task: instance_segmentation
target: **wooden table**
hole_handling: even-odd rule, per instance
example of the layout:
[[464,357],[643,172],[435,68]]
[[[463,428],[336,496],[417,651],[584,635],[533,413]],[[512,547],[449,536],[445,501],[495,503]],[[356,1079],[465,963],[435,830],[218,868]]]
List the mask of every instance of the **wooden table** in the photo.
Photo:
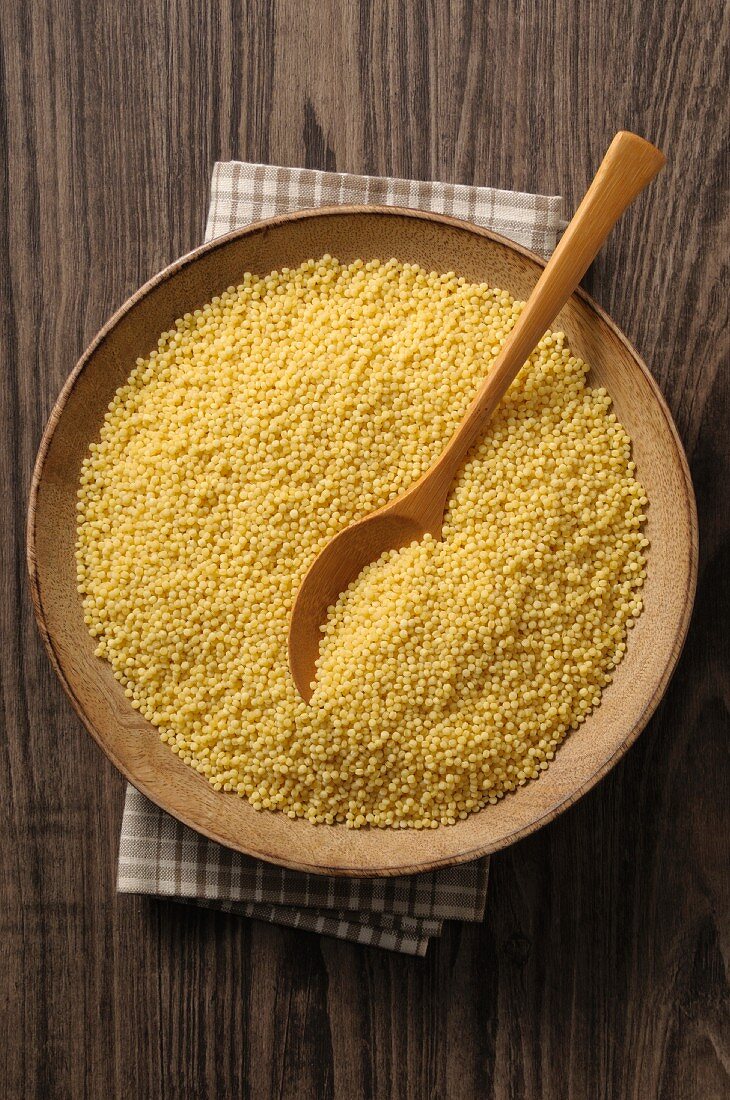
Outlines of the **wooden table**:
[[[0,441],[6,505],[15,521],[3,527],[3,693],[0,988],[3,1010],[0,1076],[7,1097],[209,1097],[370,1098],[720,1098],[729,1084],[723,949],[727,942],[727,745],[721,687],[728,667],[727,602],[728,359],[722,188],[728,177],[722,77],[728,37],[719,0],[616,3],[607,0],[468,3],[334,0],[228,0],[198,4],[167,0],[5,0],[2,21],[2,153],[3,370],[6,416]],[[482,926],[450,926],[421,961],[174,904],[115,896],[113,880],[124,783],[80,727],[52,673],[32,621],[24,567],[24,507],[32,464],[44,421],[76,357],[107,316],[149,275],[201,240],[213,160],[238,158],[563,193],[570,208],[587,183],[615,129],[634,128],[665,149],[670,165],[616,231],[585,283],[644,354],[673,410],[690,459],[698,497],[702,554],[698,598],[686,651],[660,710],[634,749],[599,787],[547,829],[494,858],[487,915]]]

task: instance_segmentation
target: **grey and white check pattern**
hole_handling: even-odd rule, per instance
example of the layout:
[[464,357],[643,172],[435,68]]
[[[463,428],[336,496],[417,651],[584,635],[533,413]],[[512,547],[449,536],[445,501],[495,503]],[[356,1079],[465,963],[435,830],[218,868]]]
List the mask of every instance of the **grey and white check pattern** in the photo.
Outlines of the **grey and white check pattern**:
[[[163,812],[132,787],[128,785],[121,831],[117,891],[174,898],[195,904],[410,954],[424,955],[431,937],[439,936],[444,920],[481,921],[485,909],[489,860],[485,859],[424,874],[392,878],[356,879],[300,873],[255,860],[214,843]],[[563,225],[561,199],[481,187],[371,177],[228,161],[214,165],[205,241],[255,221],[296,210],[330,205],[361,204],[412,207],[453,216],[493,229],[545,256],[552,253]]]
[[551,255],[563,226],[561,198],[464,185],[364,176],[307,169],[271,166],[233,161],[216,163],[213,171],[210,203],[205,235],[206,241],[256,221],[302,209],[351,204],[397,206],[426,210],[459,218],[498,232],[544,256]]

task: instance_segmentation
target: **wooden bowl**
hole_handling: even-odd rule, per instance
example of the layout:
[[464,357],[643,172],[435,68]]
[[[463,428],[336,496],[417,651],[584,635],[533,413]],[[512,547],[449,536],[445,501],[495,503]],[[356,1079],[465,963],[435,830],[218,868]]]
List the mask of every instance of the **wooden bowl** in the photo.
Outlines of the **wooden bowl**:
[[672,418],[646,366],[620,331],[583,291],[576,292],[555,323],[566,332],[572,350],[591,364],[590,383],[606,386],[632,439],[639,477],[648,491],[648,577],[644,588],[645,610],[629,636],[627,653],[596,711],[561,747],[549,769],[536,780],[456,825],[432,830],[349,830],[343,826],[315,826],[280,813],[258,812],[234,794],[218,793],[159,740],[158,732],[130,706],[106,662],[94,656],[94,644],[85,627],[75,577],[75,505],[80,466],[91,441],[97,439],[107,405],[140,356],[146,356],[178,316],[197,307],[250,271],[261,274],[330,252],[343,261],[394,257],[507,289],[518,298],[527,298],[544,264],[540,258],[498,236],[452,219],[413,211],[366,207],[340,207],[285,216],[224,236],[180,259],[143,286],[109,321],[80,360],[57,401],[43,437],[33,479],[28,518],[28,555],[33,599],[40,629],[58,676],[86,727],[114,764],[146,796],[186,824],[229,847],[272,862],[309,871],[350,875],[391,875],[425,870],[472,859],[500,848],[538,829],[592,787],[630,747],[653,713],[673,671],[687,631],[696,582],[697,538],[695,503],[686,461]]

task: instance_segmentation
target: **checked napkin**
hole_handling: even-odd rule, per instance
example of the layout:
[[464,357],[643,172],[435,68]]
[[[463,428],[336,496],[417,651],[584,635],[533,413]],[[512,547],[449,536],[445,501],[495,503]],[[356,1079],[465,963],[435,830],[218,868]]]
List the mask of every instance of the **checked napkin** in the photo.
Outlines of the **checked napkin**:
[[[356,879],[296,872],[252,859],[212,842],[159,809],[130,785],[127,789],[120,841],[117,891],[160,896],[410,954],[424,955],[430,939],[440,934],[444,920],[481,921],[485,908],[489,862],[486,858],[455,867],[405,877]],[[362,204],[411,207],[454,216],[493,230],[545,256],[552,253],[563,225],[561,198],[497,190],[491,188],[364,176],[227,161],[214,166],[205,241],[250,223],[295,210],[333,205]]]

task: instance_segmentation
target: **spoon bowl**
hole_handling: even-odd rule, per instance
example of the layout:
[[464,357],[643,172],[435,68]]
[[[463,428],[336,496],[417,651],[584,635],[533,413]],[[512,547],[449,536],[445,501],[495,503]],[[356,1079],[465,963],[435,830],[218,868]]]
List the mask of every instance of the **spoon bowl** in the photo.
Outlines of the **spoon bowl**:
[[[296,622],[297,630],[289,632],[288,649],[290,669],[299,693],[306,702],[310,702],[313,692],[322,629],[328,610],[337,600],[340,595],[365,567],[389,549],[401,549],[422,537],[429,530],[416,515],[409,514],[410,496],[398,498],[394,506],[388,505],[345,528],[329,541],[308,570],[299,588],[292,610],[292,622]],[[439,538],[441,523],[430,527],[431,533]]]

